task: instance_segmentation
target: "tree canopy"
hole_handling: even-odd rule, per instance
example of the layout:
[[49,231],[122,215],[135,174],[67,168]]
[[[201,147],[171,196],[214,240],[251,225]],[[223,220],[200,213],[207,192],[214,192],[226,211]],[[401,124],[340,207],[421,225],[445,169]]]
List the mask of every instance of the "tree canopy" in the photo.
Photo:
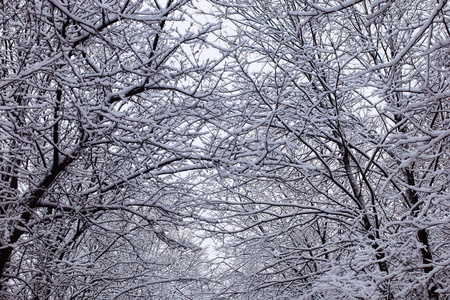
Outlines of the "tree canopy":
[[450,9],[446,0],[376,1],[219,0],[203,1],[173,0],[0,0],[0,299],[446,299],[450,294],[450,62]]

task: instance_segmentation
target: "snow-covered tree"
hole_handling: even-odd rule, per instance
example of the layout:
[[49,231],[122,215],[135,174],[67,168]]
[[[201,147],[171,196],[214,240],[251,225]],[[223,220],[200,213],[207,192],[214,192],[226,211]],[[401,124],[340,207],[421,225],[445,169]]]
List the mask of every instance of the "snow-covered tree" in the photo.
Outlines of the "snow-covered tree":
[[449,293],[449,194],[449,141],[450,135],[448,78],[449,8],[444,1],[246,1],[216,2],[223,15],[236,28],[221,37],[238,50],[234,52],[235,70],[227,85],[230,114],[222,123],[228,129],[214,150],[230,160],[220,173],[229,180],[219,182],[230,195],[221,202],[229,207],[228,228],[219,230],[236,236],[224,250],[235,263],[230,276],[242,275],[242,280],[236,280],[235,292],[259,299],[275,298],[380,299],[438,298]]
[[190,286],[202,287],[206,272],[200,272],[200,249],[190,241],[189,223],[194,223],[198,209],[190,198],[198,178],[192,175],[208,166],[208,162],[201,162],[198,156],[202,153],[195,141],[203,128],[202,98],[213,92],[219,74],[212,72],[219,61],[202,59],[206,37],[215,27],[210,24],[198,26],[192,16],[194,9],[186,0],[150,1],[128,0],[15,0],[0,2],[0,104],[1,108],[0,123],[0,298],[70,299],[145,298],[151,295],[164,299],[176,298]]

